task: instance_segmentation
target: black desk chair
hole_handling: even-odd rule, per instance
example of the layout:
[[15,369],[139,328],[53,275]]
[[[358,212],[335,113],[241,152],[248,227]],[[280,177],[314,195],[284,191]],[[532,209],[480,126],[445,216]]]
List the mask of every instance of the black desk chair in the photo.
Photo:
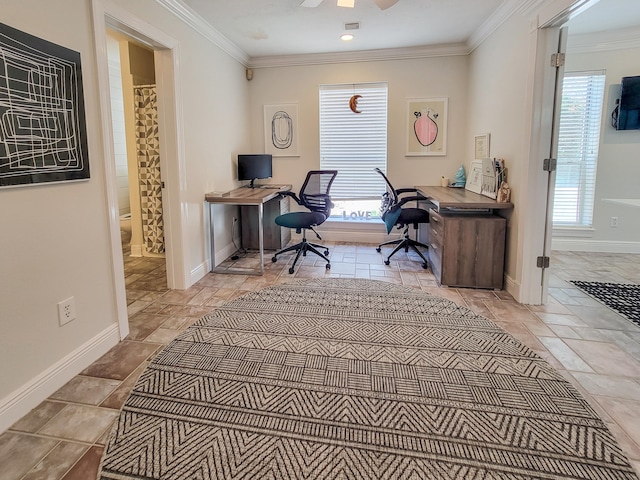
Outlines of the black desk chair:
[[[422,247],[428,250],[428,246],[409,237],[409,226],[413,225],[414,229],[418,229],[418,224],[425,223],[429,223],[429,211],[419,208],[402,207],[408,202],[413,201],[424,200],[425,198],[417,193],[417,189],[413,188],[408,188],[394,189],[387,177],[379,168],[374,168],[385,180],[387,187],[386,192],[382,195],[381,216],[387,227],[387,233],[390,233],[395,224],[400,230],[404,227],[403,238],[382,243],[376,248],[377,252],[381,252],[381,247],[387,245],[396,245],[395,249],[391,253],[384,262],[386,265],[390,265],[390,258],[403,247],[406,253],[410,248],[418,254],[423,261],[422,268],[428,269],[428,261],[422,253],[417,247]],[[413,196],[402,196],[413,192]]]
[[[281,192],[280,194],[292,197],[298,204],[307,208],[308,212],[296,212],[286,213],[275,218],[275,223],[282,227],[295,229],[298,234],[302,232],[302,242],[277,251],[272,258],[272,262],[276,262],[278,255],[291,251],[297,251],[295,259],[289,270],[290,274],[294,273],[294,267],[301,254],[305,257],[309,250],[327,261],[326,269],[330,269],[329,250],[323,245],[308,242],[306,238],[306,230],[311,229],[318,239],[322,237],[313,229],[324,222],[329,216],[333,206],[329,192],[332,184],[338,172],[334,170],[309,171],[298,196],[292,192]],[[325,249],[323,254],[317,249]]]

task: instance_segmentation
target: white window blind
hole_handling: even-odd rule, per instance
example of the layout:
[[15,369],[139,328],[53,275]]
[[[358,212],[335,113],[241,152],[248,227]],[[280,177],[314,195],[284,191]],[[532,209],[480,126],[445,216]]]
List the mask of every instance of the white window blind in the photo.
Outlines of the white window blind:
[[[339,172],[332,186],[331,197],[337,199],[353,199],[378,198],[385,190],[384,179],[373,170],[376,166],[386,173],[387,143],[387,92],[388,88],[386,83],[369,83],[361,84],[321,85],[319,90],[320,114],[320,164],[322,169],[335,169]],[[356,106],[361,113],[354,113],[349,107],[349,100],[354,95],[361,95]]]
[[558,153],[553,215],[553,226],[591,227],[592,223],[597,165],[605,81],[604,72],[575,72],[564,74],[558,143]]

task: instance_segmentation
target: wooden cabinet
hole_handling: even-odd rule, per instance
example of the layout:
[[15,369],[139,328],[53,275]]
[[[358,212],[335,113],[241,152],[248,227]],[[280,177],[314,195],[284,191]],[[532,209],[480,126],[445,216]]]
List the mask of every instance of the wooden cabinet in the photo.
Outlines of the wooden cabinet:
[[[291,229],[281,227],[275,224],[275,218],[280,215],[289,212],[289,196],[282,197],[278,196],[263,204],[263,223],[264,249],[273,250],[277,250],[285,247],[289,242],[291,238]],[[259,249],[258,210],[256,206],[242,205],[241,211],[242,244],[243,248],[250,249]]]
[[502,289],[503,285],[506,225],[506,218],[488,214],[438,212],[431,209],[428,237],[429,257],[432,270],[439,284],[449,286]]

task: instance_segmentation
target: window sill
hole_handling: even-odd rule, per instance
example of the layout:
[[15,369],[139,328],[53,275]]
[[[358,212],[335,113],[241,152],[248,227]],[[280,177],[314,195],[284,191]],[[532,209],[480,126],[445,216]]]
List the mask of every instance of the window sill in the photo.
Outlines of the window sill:
[[554,227],[551,235],[555,238],[565,237],[578,238],[592,238],[595,232],[595,229],[591,227]]

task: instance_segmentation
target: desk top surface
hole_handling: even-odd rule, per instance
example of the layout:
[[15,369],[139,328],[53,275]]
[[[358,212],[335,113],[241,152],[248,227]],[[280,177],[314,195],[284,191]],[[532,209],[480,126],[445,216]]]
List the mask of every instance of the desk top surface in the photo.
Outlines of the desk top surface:
[[416,186],[417,190],[423,195],[433,202],[439,209],[446,208],[486,209],[511,209],[515,206],[510,202],[502,203],[483,195],[472,192],[463,188],[458,188],[435,186]]
[[269,188],[262,188],[258,187],[254,188],[241,187],[222,194],[217,194],[209,193],[205,194],[205,200],[210,203],[223,203],[247,205],[258,205],[266,202],[276,197],[281,192],[291,190],[292,185],[280,185]]

